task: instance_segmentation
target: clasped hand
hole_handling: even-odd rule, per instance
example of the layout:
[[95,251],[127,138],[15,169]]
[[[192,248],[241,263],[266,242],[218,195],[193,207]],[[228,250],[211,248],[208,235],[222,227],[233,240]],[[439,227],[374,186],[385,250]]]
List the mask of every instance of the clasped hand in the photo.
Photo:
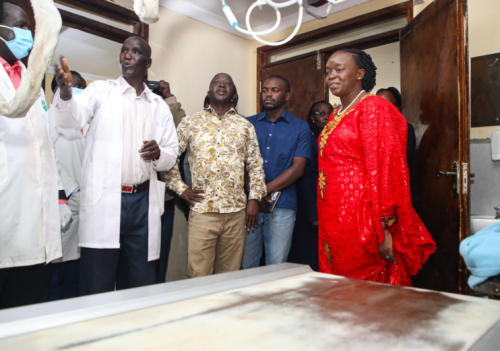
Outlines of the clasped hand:
[[141,153],[141,158],[146,161],[152,160],[156,160],[160,158],[161,152],[159,146],[155,140],[147,141],[143,141],[143,145],[144,144],[139,151],[140,155]]

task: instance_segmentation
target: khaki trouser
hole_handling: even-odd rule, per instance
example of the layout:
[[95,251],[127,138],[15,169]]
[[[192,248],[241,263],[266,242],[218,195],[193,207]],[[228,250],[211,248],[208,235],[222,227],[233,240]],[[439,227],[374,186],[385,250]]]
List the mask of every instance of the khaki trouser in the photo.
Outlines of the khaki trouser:
[[240,270],[242,257],[244,251],[247,231],[244,227],[245,215],[245,210],[232,213],[199,213],[191,210],[189,218],[188,237],[188,261],[187,274],[188,278],[200,277],[220,273],[235,271]]

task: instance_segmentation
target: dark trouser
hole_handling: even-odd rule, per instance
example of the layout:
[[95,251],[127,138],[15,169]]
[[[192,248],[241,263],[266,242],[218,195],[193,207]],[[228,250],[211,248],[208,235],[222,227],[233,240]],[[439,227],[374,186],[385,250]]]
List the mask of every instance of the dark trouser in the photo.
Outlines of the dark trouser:
[[122,194],[121,204],[120,249],[107,249],[81,248],[81,267],[80,292],[81,296],[106,292],[115,291],[115,283],[118,290],[155,284],[157,261],[148,261],[148,224],[149,190],[145,190],[134,194]]
[[80,265],[80,259],[63,262],[55,263],[52,264],[52,269],[50,285],[49,301],[52,301],[76,297],[79,297],[79,287]]
[[48,298],[51,270],[50,265],[40,264],[35,265],[0,269],[0,309],[24,306],[37,303],[46,302]]
[[157,263],[157,268],[156,283],[164,283],[166,279],[167,268],[168,264],[169,254],[173,231],[173,224],[175,208],[175,199],[173,199],[165,202],[165,208],[164,213],[161,218],[161,244],[160,257]]

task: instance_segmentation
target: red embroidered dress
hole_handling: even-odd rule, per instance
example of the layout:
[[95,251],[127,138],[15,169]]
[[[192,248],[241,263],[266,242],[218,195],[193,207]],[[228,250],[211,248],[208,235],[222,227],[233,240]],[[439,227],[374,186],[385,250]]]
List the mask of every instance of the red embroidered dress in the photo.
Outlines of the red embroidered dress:
[[[416,274],[431,253],[435,252],[435,243],[411,205],[408,170],[406,162],[406,140],[407,126],[406,121],[396,108],[384,99],[373,95],[367,94],[341,116],[337,116],[337,109],[333,111],[326,126],[319,137],[319,166],[318,199],[319,237],[319,271],[343,276],[399,285],[411,286],[410,276]],[[389,228],[393,239],[394,254],[398,264],[391,264],[380,256],[378,245],[384,241],[383,227]]]

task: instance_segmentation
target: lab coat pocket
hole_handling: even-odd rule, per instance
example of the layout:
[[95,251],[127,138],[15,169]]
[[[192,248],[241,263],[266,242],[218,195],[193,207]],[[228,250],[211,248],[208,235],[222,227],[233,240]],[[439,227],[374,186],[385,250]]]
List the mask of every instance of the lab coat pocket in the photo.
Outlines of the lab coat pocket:
[[101,199],[103,190],[104,166],[102,163],[90,163],[87,167],[85,172],[84,179],[82,179],[82,184],[84,185],[82,188],[82,196],[81,201],[83,205],[94,205]]
[[5,142],[1,141],[0,142],[0,186],[4,185],[7,182],[8,178],[8,165],[7,152]]

